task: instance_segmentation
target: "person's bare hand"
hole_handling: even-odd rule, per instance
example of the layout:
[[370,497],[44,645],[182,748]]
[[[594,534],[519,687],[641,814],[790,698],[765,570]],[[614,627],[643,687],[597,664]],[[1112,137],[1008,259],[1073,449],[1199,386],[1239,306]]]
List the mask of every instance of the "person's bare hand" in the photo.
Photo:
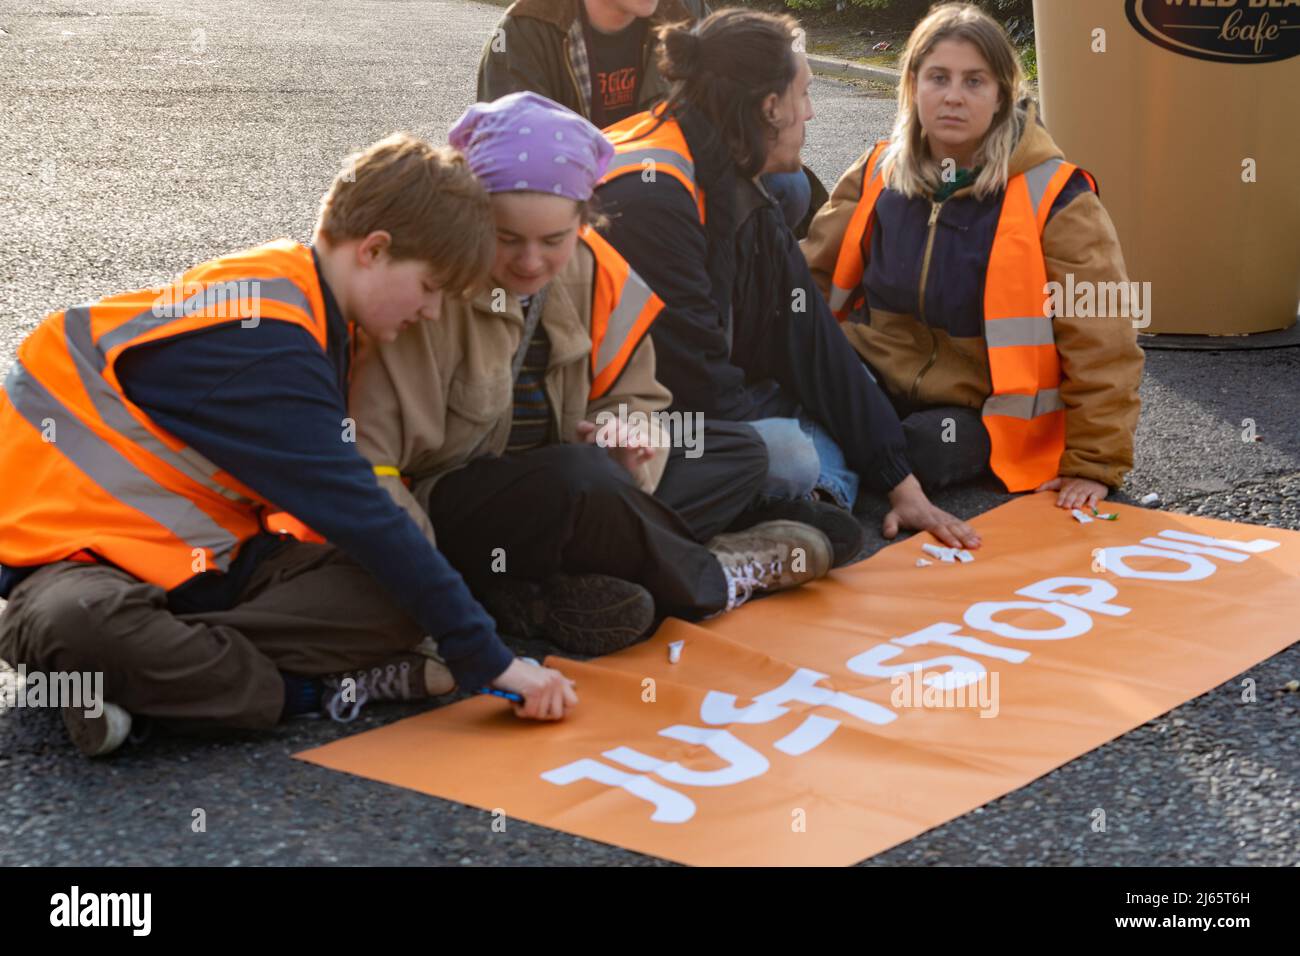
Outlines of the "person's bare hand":
[[1039,486],[1035,491],[1058,491],[1057,506],[1064,509],[1087,508],[1094,508],[1107,497],[1109,490],[1108,486],[1092,480],[1078,477],[1057,477]]
[[883,536],[887,539],[894,539],[901,529],[929,532],[945,546],[978,550],[982,541],[970,525],[932,504],[914,476],[910,475],[889,493],[891,509],[884,518],[882,529]]
[[514,704],[515,714],[521,718],[539,720],[561,720],[579,701],[573,689],[575,683],[557,670],[539,665],[516,657],[502,674],[492,681],[491,686],[497,689],[520,694],[524,699],[524,704]]
[[[625,423],[619,422],[613,443],[606,445],[609,454],[631,474],[635,476],[640,467],[654,458],[654,451],[647,436],[635,429],[629,429]],[[583,420],[577,424],[577,437],[590,444],[597,444],[600,436],[601,427],[592,422]]]

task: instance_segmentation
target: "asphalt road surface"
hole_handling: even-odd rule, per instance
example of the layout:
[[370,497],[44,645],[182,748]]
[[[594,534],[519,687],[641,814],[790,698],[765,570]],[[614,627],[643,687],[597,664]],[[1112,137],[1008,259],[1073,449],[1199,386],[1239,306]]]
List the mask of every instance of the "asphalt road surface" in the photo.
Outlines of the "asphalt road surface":
[[[48,310],[110,292],[148,286],[208,257],[282,236],[308,239],[318,201],[343,155],[399,128],[440,140],[471,98],[477,54],[501,10],[469,0],[222,2],[187,0],[3,2],[0,14],[0,373],[6,373],[18,344]],[[327,721],[294,721],[268,733],[200,738],[156,738],[103,762],[80,759],[51,713],[12,710],[0,714],[0,864],[649,864],[652,858],[518,822],[495,834],[488,813],[303,764],[288,755],[344,733]],[[1280,688],[1300,675],[1300,649],[1295,646],[1198,698],[1006,796],[872,859],[869,864],[966,865],[1296,864],[1300,859],[1299,695]],[[1169,509],[1300,530],[1300,348],[1265,351],[1148,353],[1137,464],[1125,492],[1132,499],[1155,490]],[[818,78],[806,159],[828,184],[892,124],[893,102],[846,84]],[[990,488],[974,487],[938,499],[964,517],[1005,500]],[[380,726],[420,708],[370,708],[351,730]],[[1108,832],[1092,833],[1090,812],[1107,809]],[[1241,679],[1256,680],[1258,702],[1241,702]],[[206,833],[190,830],[195,808],[206,810]],[[1248,417],[1263,441],[1240,440]]]

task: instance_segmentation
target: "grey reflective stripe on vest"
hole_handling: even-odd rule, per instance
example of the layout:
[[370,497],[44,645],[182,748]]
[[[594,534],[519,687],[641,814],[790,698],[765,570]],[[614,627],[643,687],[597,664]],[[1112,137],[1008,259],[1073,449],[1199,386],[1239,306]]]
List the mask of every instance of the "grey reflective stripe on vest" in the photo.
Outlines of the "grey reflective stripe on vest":
[[991,395],[985,402],[982,411],[983,415],[998,415],[1027,420],[1065,409],[1058,388],[1043,389],[1035,395],[1017,394]]
[[1001,347],[1049,345],[1055,344],[1051,319],[1043,316],[1020,318],[1007,318],[985,321],[985,336],[988,347],[992,348]]
[[667,149],[647,147],[618,152],[616,160],[620,168],[627,165],[640,165],[647,160],[672,167],[683,173],[689,181],[694,194],[695,188],[694,164],[679,153]]
[[865,194],[866,187],[882,176],[884,163],[882,161],[885,150],[881,149],[881,155],[876,160],[870,177],[865,180],[863,190]]
[[[985,337],[988,348],[1054,345],[1052,318],[1045,316],[1031,316],[985,320]],[[1058,389],[1043,389],[1034,395],[1016,394],[991,395],[984,403],[982,414],[1003,416],[1026,420],[1063,410],[1064,406]],[[1064,161],[1059,158],[1052,158],[1031,168],[1024,173],[1035,218],[1037,217],[1049,183]]]
[[[133,339],[154,328],[179,318],[186,317],[224,303],[241,300],[250,283],[256,283],[257,298],[278,302],[297,308],[309,316],[314,314],[308,297],[298,285],[286,278],[244,278],[213,283],[181,302],[162,307],[156,305],[138,314],[101,337],[98,342],[102,369],[103,357],[116,346]],[[231,319],[243,317],[232,314]]]
[[832,285],[829,301],[830,308],[834,312],[838,311],[843,308],[848,301],[851,294],[849,290],[842,289],[837,286]]
[[1039,209],[1048,185],[1057,171],[1064,162],[1062,158],[1052,158],[1032,167],[1023,174],[1026,179],[1031,202],[1036,218],[1039,213]]
[[615,359],[634,327],[639,316],[653,295],[653,290],[634,272],[630,270],[619,296],[618,303],[610,315],[596,356],[595,375],[601,374]]
[[96,349],[93,342],[90,323],[90,312],[88,306],[78,306],[66,310],[64,318],[64,326],[70,354],[87,393],[104,422],[115,431],[146,450],[183,474],[212,491],[238,503],[251,503],[248,498],[216,482],[212,477],[220,470],[199,453],[187,447],[173,451],[136,419],[122,401],[121,397],[102,376],[103,353]]
[[55,423],[54,447],[108,494],[123,504],[148,516],[191,547],[209,549],[219,570],[227,570],[238,540],[190,501],[158,484],[92,431],[25,369],[21,362],[16,362],[5,382],[5,390],[14,408],[39,432],[47,419]]

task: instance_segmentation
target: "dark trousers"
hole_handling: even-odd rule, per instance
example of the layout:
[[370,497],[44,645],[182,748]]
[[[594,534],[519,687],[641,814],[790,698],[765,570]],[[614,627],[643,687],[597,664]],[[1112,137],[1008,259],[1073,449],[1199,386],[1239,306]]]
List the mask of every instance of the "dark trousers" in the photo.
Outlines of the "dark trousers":
[[476,591],[489,587],[497,573],[537,581],[557,572],[600,573],[637,583],[648,589],[660,613],[698,620],[726,606],[727,590],[721,567],[703,543],[733,522],[757,494],[767,470],[766,451],[756,433],[746,427],[721,425],[705,430],[703,454],[692,460],[675,447],[656,495],[645,494],[605,449],[593,445],[557,444],[508,456],[481,458],[440,478],[429,498],[429,511],[440,549]]
[[280,671],[315,676],[374,666],[419,644],[423,633],[373,577],[332,546],[288,541],[259,563],[237,604],[226,611],[172,614],[164,590],[108,565],[67,562],[50,564],[19,583],[0,618],[0,658],[34,672],[103,672],[104,699],[133,713],[174,722],[253,729],[272,727],[281,717],[284,692]]
[[769,469],[767,444],[754,428],[745,423],[716,421],[705,419],[697,457],[688,457],[688,450],[680,440],[670,450],[668,463],[653,496],[665,503],[686,521],[697,541],[705,542],[735,524],[738,518],[752,506],[764,487]]
[[910,404],[907,398],[890,397],[901,420],[908,447],[909,461],[918,480],[927,492],[933,492],[978,478],[987,472],[991,451],[991,441],[979,410],[960,406],[923,406]]

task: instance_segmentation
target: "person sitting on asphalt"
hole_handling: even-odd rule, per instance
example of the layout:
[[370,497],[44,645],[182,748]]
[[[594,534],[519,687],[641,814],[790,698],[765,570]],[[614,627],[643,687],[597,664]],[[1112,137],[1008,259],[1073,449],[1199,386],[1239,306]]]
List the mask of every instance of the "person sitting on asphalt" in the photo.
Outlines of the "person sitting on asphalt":
[[[666,93],[667,86],[657,69],[657,27],[672,23],[695,23],[710,13],[703,0],[519,0],[509,7],[484,48],[478,71],[478,100],[487,102],[516,91],[534,91],[582,115],[601,129],[654,106]],[[826,189],[808,169],[769,173],[763,184],[776,199],[789,226],[800,235],[805,234],[810,210],[826,200]]]
[[946,546],[977,547],[980,541],[968,524],[932,505],[912,473],[899,419],[879,386],[847,342],[815,286],[797,242],[760,181],[765,173],[798,170],[806,123],[812,116],[807,58],[796,49],[797,23],[789,17],[736,9],[719,11],[694,27],[663,27],[660,71],[673,84],[667,102],[604,130],[618,153],[597,194],[608,217],[608,239],[666,303],[651,330],[662,380],[673,393],[673,408],[700,411],[714,419],[749,422],[768,443],[771,466],[763,494],[788,500],[817,495],[847,510],[853,508],[860,480],[890,498],[883,533],[892,539],[903,528],[931,531]]
[[949,4],[934,9],[913,31],[903,54],[897,118],[891,137],[868,150],[842,177],[803,244],[808,263],[854,347],[880,378],[903,421],[909,457],[923,485],[931,491],[992,471],[1011,491],[1055,491],[1063,509],[1095,507],[1132,467],[1143,357],[1129,316],[1080,317],[1051,307],[1049,288],[1129,288],[1119,240],[1089,174],[1067,162],[1025,98],[1020,60],[1001,26],[972,4]]
[[703,618],[737,607],[756,591],[773,592],[826,574],[834,557],[826,534],[793,520],[771,520],[737,532],[724,533],[753,501],[768,470],[765,446],[747,426],[706,426],[694,458],[669,430],[619,435],[619,419],[651,421],[671,400],[656,378],[655,350],[647,333],[662,309],[657,297],[591,225],[591,194],[613,151],[598,129],[575,113],[534,93],[518,93],[469,108],[449,134],[490,192],[497,239],[490,287],[474,298],[447,301],[442,322],[409,327],[390,342],[365,342],[350,392],[360,445],[394,496],[436,541],[508,635],[546,638],[568,652],[595,655],[617,650],[647,635],[657,617]]
[[[460,155],[399,133],[354,156],[323,197],[312,246],[283,239],[197,265],[168,286],[117,295],[50,314],[22,344],[0,400],[0,595],[9,599],[0,621],[0,658],[36,671],[102,672],[105,704],[98,714],[76,705],[62,707],[67,730],[80,751],[94,757],[118,749],[130,733],[133,715],[191,726],[268,728],[289,715],[325,710],[346,721],[368,700],[412,699],[489,686],[524,697],[516,712],[527,718],[558,719],[578,702],[567,677],[513,656],[460,577],[377,482],[370,463],[357,451],[345,403],[353,323],[378,340],[438,316],[445,291],[460,293],[484,281],[494,252],[489,198]],[[329,546],[268,533],[264,518],[274,510],[289,511],[323,535]]]

